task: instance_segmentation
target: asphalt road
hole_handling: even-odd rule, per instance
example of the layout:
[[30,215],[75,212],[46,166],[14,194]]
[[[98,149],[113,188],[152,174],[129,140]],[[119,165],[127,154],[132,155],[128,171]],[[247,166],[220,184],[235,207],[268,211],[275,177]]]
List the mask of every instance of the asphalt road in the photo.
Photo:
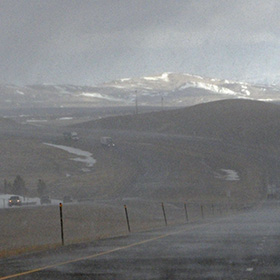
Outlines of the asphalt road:
[[0,280],[9,279],[126,279],[257,279],[280,279],[280,250],[279,246],[280,232],[280,204],[274,203],[266,203],[259,208],[245,213],[239,213],[226,217],[204,220],[199,223],[192,223],[175,227],[168,227],[155,231],[134,234],[124,237],[102,240],[87,244],[74,245],[62,247],[54,250],[4,259],[0,259]]

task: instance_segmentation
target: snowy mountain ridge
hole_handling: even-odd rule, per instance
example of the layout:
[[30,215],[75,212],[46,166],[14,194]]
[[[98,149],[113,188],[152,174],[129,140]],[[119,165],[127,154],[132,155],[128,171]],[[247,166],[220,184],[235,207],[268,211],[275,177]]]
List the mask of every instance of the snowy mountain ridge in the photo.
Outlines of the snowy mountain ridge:
[[236,98],[242,98],[272,102],[280,102],[280,88],[276,85],[271,86],[250,84],[245,82],[231,81],[205,77],[184,73],[179,73],[165,72],[160,74],[151,76],[146,76],[138,78],[125,78],[94,86],[56,85],[29,85],[25,86],[5,85],[0,85],[0,108],[19,107],[70,107],[121,106],[134,106],[136,98],[139,105],[150,106],[160,106],[164,105],[173,107],[180,106],[188,106],[200,103],[223,99]]

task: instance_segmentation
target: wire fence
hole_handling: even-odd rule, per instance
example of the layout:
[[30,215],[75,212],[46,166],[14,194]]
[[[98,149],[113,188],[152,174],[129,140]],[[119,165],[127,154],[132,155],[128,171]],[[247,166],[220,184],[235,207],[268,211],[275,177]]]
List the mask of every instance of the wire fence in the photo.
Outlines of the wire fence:
[[[205,204],[193,202],[191,203],[157,202],[129,200],[124,203],[120,199],[119,201],[99,202],[73,203],[61,205],[61,207],[53,205],[37,206],[13,207],[0,210],[0,257],[8,256],[13,254],[57,246],[92,241],[99,239],[122,236],[132,233],[156,229],[162,227],[194,222],[204,219],[208,219],[244,210],[251,206],[239,205],[234,205],[203,203]],[[63,230],[61,227],[63,222]]]

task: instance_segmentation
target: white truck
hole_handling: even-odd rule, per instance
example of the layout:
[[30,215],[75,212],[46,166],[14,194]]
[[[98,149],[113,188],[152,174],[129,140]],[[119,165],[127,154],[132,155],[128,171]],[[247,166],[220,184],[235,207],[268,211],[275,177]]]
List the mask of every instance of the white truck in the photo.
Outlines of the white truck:
[[105,147],[114,147],[115,145],[113,142],[112,138],[111,137],[103,136],[105,137],[101,137],[100,140],[101,145]]
[[69,140],[78,141],[79,139],[77,132],[64,132],[63,134],[64,140]]

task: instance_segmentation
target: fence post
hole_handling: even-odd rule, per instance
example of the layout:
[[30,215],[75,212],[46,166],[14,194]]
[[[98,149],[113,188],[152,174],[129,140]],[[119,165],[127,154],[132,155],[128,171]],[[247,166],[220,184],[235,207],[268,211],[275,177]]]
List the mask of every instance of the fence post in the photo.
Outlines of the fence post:
[[212,215],[214,215],[214,204],[211,205]]
[[203,205],[201,205],[201,216],[203,220],[204,218],[204,214]]
[[64,235],[63,226],[63,222],[62,207],[62,203],[59,203],[60,215],[61,232],[61,238],[62,246],[64,246]]
[[131,232],[129,220],[127,207],[125,204],[124,206],[126,218],[127,223],[128,231]]
[[164,206],[164,204],[162,201],[162,209],[165,222],[166,227],[167,225],[167,220]]
[[186,203],[184,203],[185,214],[186,216],[186,220],[188,223],[189,219],[188,214],[187,207]]

